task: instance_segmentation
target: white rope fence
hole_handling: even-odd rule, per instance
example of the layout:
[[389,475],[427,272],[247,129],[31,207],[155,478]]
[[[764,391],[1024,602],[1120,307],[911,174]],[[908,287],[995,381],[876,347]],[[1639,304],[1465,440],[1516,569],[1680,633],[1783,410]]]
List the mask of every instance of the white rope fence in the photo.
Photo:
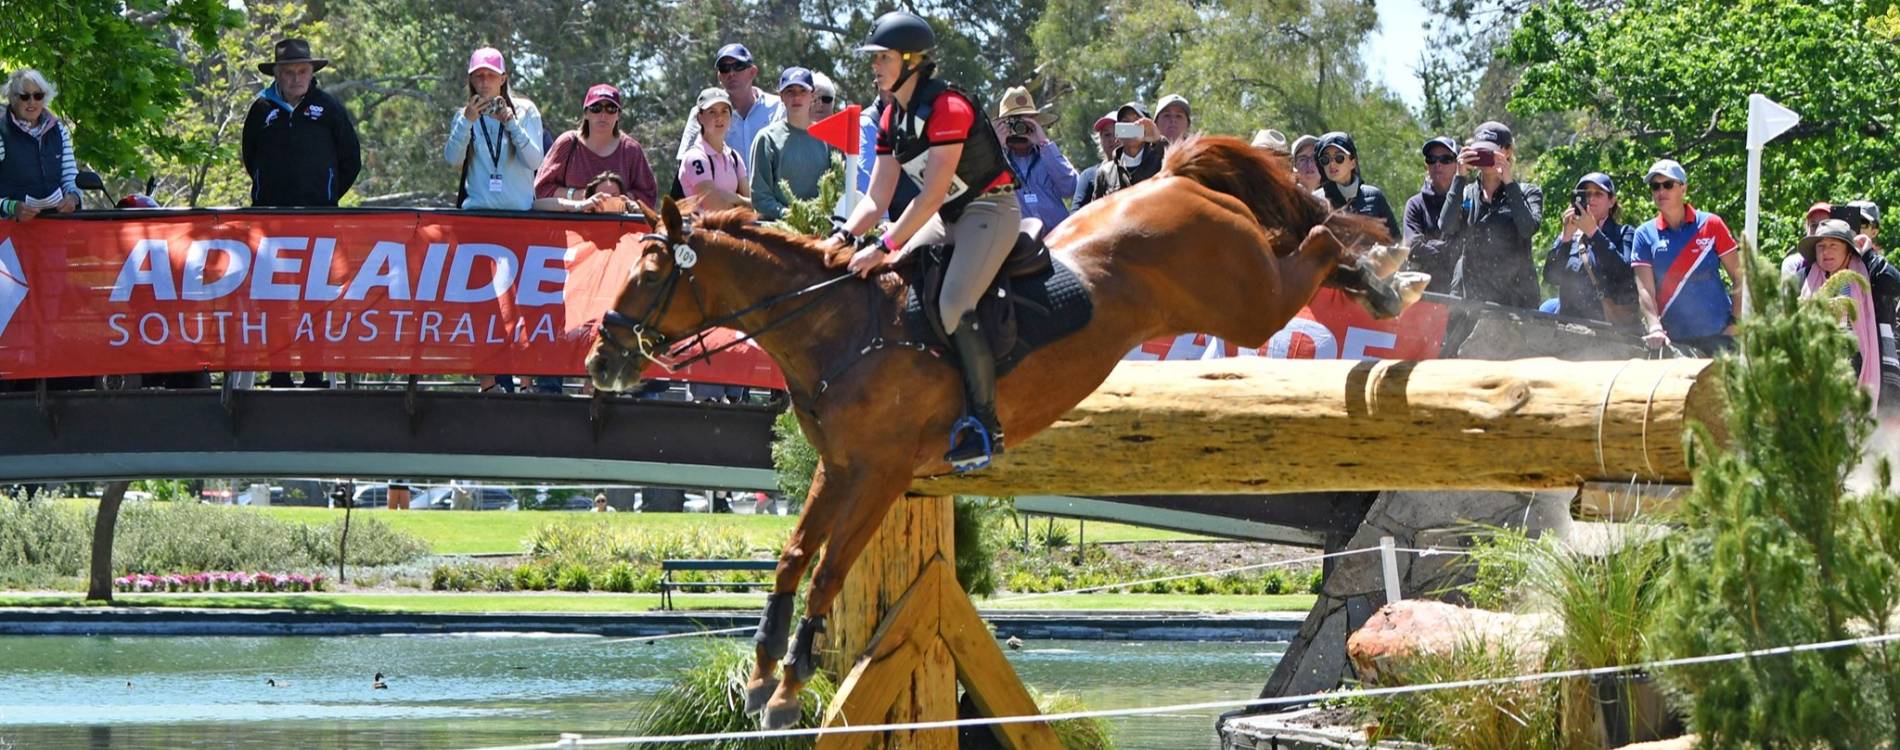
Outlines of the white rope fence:
[[1382,697],[1445,690],[1528,684],[1547,681],[1710,664],[1898,642],[1900,634],[1880,634],[1855,638],[1702,656],[1674,658],[1621,666],[1541,672],[1500,678],[1488,678],[1382,688],[1366,688],[1290,696],[1072,712],[1053,714],[834,727],[681,735],[626,736],[588,739],[578,734],[562,734],[560,740],[548,743],[477,748],[472,750],[552,750],[609,745],[674,744],[743,739],[769,739],[838,734],[904,732],[1027,723],[1209,711],[1308,703],[1323,700]]

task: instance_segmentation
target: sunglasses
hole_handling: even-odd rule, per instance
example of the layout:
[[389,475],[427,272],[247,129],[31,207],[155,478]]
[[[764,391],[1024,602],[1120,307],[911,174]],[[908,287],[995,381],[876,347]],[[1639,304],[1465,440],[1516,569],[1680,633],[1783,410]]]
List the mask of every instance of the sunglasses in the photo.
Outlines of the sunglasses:
[[1662,181],[1650,182],[1649,186],[1652,192],[1671,190],[1682,184],[1680,182],[1673,180]]
[[727,62],[722,61],[716,65],[717,73],[726,74],[742,71],[751,67],[751,64],[737,61]]
[[831,96],[818,96],[818,101],[824,104],[831,104],[835,102],[835,97]]
[[34,100],[35,101],[44,100],[46,95],[42,90],[37,92],[23,93],[16,94],[16,98],[22,101]]
[[1315,166],[1316,163],[1314,158],[1310,156],[1298,157],[1294,159],[1295,168],[1307,168]]
[[1350,157],[1344,154],[1337,155],[1329,156],[1323,155],[1318,157],[1317,161],[1320,165],[1337,164],[1344,164]]
[[1454,155],[1445,155],[1441,156],[1425,156],[1424,160],[1427,165],[1449,165],[1457,163],[1457,157]]
[[617,105],[602,103],[597,103],[587,107],[585,111],[595,114],[606,113],[615,114],[619,113],[620,109]]

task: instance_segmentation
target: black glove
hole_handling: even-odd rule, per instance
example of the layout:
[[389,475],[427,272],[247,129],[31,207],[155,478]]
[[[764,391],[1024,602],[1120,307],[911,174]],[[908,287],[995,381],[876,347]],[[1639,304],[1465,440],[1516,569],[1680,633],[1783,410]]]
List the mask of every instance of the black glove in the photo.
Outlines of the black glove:
[[834,229],[827,238],[837,239],[846,246],[855,247],[859,244],[859,238],[842,225],[842,223],[834,222]]

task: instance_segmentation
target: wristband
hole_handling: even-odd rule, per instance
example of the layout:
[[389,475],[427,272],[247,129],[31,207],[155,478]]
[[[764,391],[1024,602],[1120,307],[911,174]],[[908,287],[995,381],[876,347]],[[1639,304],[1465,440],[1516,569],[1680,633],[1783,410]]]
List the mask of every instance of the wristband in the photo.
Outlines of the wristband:
[[889,254],[897,249],[892,243],[892,235],[887,233],[880,238],[879,244],[885,254]]

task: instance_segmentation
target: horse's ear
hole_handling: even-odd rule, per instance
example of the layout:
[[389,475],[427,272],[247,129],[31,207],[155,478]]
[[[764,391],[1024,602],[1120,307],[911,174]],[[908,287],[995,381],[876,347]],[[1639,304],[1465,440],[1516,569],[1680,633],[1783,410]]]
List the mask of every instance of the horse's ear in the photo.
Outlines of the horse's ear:
[[662,200],[661,215],[666,233],[673,243],[685,242],[685,235],[681,211],[678,205],[672,197],[668,196]]
[[659,214],[652,206],[636,198],[632,200],[646,222],[656,231],[661,228],[654,224]]

